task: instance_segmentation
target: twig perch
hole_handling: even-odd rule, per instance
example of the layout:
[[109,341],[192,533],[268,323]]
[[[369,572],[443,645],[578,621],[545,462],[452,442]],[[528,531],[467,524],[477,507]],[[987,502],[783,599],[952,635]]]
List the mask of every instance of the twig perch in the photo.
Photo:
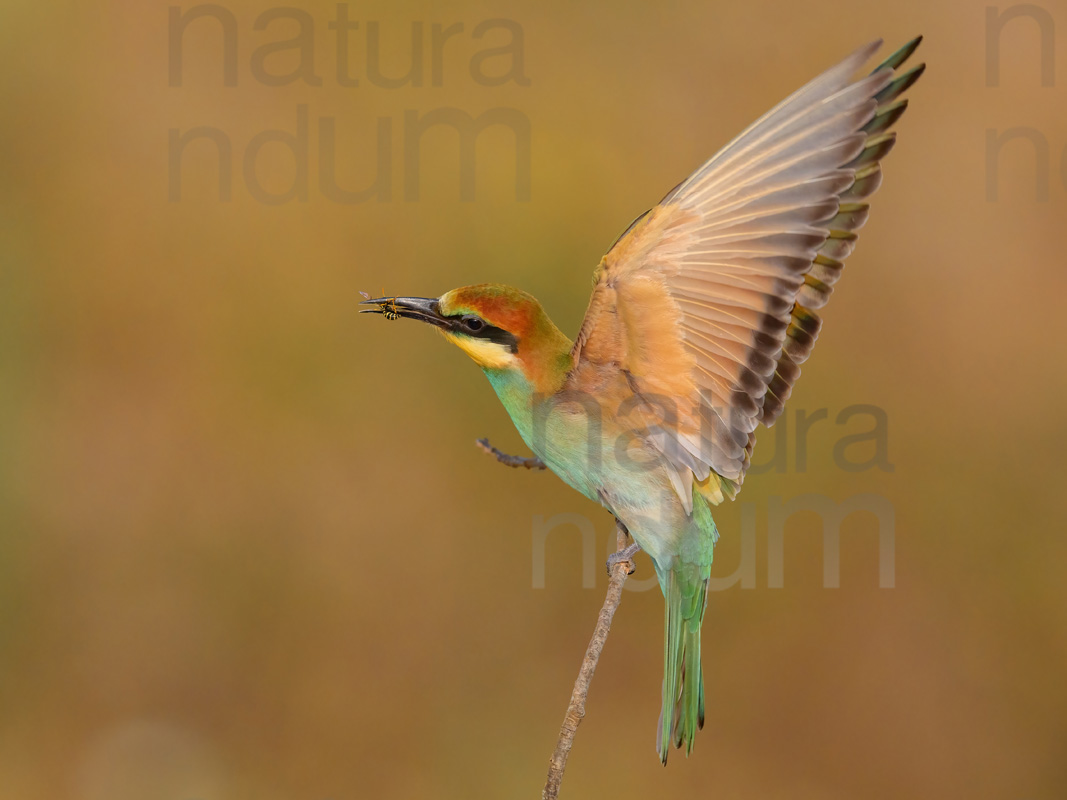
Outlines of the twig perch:
[[[598,617],[595,629],[582,662],[581,666],[549,765],[548,775],[541,800],[555,800],[558,796],[563,774],[578,726],[585,714],[585,704],[591,682],[601,653],[609,633],[612,620],[621,600],[623,586],[627,578],[633,571],[633,563],[630,559],[636,546],[627,549],[628,534],[625,527],[617,521],[617,545],[616,556],[626,551],[623,557],[611,564],[609,568],[610,577],[606,597]],[[490,445],[487,439],[477,441],[480,448],[508,466],[545,469],[545,464],[535,457],[525,458],[505,454]]]
[[[611,566],[609,583],[605,600],[599,615],[592,638],[587,648],[570,700],[555,749],[550,760],[548,775],[542,795],[543,800],[554,800],[558,797],[560,784],[576,731],[585,713],[585,702],[600,655],[609,633],[613,617],[621,599],[623,586],[632,569],[632,561],[620,560]],[[627,533],[621,523],[617,523],[617,553],[626,549]]]

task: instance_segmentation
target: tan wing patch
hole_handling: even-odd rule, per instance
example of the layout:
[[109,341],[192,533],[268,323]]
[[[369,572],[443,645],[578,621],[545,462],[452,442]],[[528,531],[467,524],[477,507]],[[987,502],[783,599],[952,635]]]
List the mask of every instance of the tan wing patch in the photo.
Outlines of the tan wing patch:
[[[811,82],[751,126],[667,196],[662,203],[632,225],[604,257],[595,274],[595,288],[573,352],[576,364],[566,382],[570,390],[596,392],[615,385],[622,374],[646,419],[661,418],[649,436],[671,466],[670,477],[689,509],[695,476],[699,492],[714,502],[733,494],[748,467],[757,423],[771,424],[784,403],[819,332],[821,321],[813,311],[826,302],[869,211],[864,199],[876,189],[880,179],[879,162],[893,145],[888,129],[904,110],[898,96],[921,74],[922,66],[898,77],[895,71],[917,47],[918,39],[901,48],[868,76],[852,82],[851,77],[878,45],[862,49]],[[708,480],[712,471],[724,480]]]

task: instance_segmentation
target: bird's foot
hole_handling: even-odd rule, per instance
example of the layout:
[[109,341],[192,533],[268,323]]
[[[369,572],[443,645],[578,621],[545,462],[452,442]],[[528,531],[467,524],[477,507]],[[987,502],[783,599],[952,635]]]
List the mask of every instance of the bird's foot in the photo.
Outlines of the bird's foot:
[[476,441],[477,446],[488,454],[492,455],[499,461],[507,466],[516,467],[522,467],[529,469],[543,470],[548,467],[541,459],[535,456],[529,457],[523,457],[506,454],[491,445],[486,437]]
[[623,562],[628,562],[628,575],[632,575],[635,571],[636,567],[633,561],[633,556],[641,550],[640,546],[635,542],[630,545],[608,556],[606,564],[607,571],[610,574],[614,566]]

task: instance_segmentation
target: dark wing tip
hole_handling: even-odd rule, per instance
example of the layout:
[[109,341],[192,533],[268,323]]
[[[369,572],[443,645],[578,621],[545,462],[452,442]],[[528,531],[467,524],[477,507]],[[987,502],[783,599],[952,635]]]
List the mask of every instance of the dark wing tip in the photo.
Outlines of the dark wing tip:
[[912,55],[922,42],[923,36],[919,35],[906,43],[888,57],[873,70],[871,75],[883,69],[896,69],[906,61]]

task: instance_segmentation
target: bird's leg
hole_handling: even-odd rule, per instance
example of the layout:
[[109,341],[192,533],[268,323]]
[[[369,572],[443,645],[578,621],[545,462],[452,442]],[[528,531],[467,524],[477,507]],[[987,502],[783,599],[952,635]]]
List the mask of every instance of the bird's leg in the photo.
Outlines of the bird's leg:
[[485,452],[493,456],[499,461],[507,466],[543,470],[548,467],[536,456],[530,457],[523,457],[506,454],[491,445],[486,437],[475,442]]
[[641,550],[640,545],[634,542],[623,549],[609,555],[607,559],[606,567],[609,575],[615,565],[622,562],[629,562],[627,575],[632,575],[637,568],[633,562],[633,556]]

